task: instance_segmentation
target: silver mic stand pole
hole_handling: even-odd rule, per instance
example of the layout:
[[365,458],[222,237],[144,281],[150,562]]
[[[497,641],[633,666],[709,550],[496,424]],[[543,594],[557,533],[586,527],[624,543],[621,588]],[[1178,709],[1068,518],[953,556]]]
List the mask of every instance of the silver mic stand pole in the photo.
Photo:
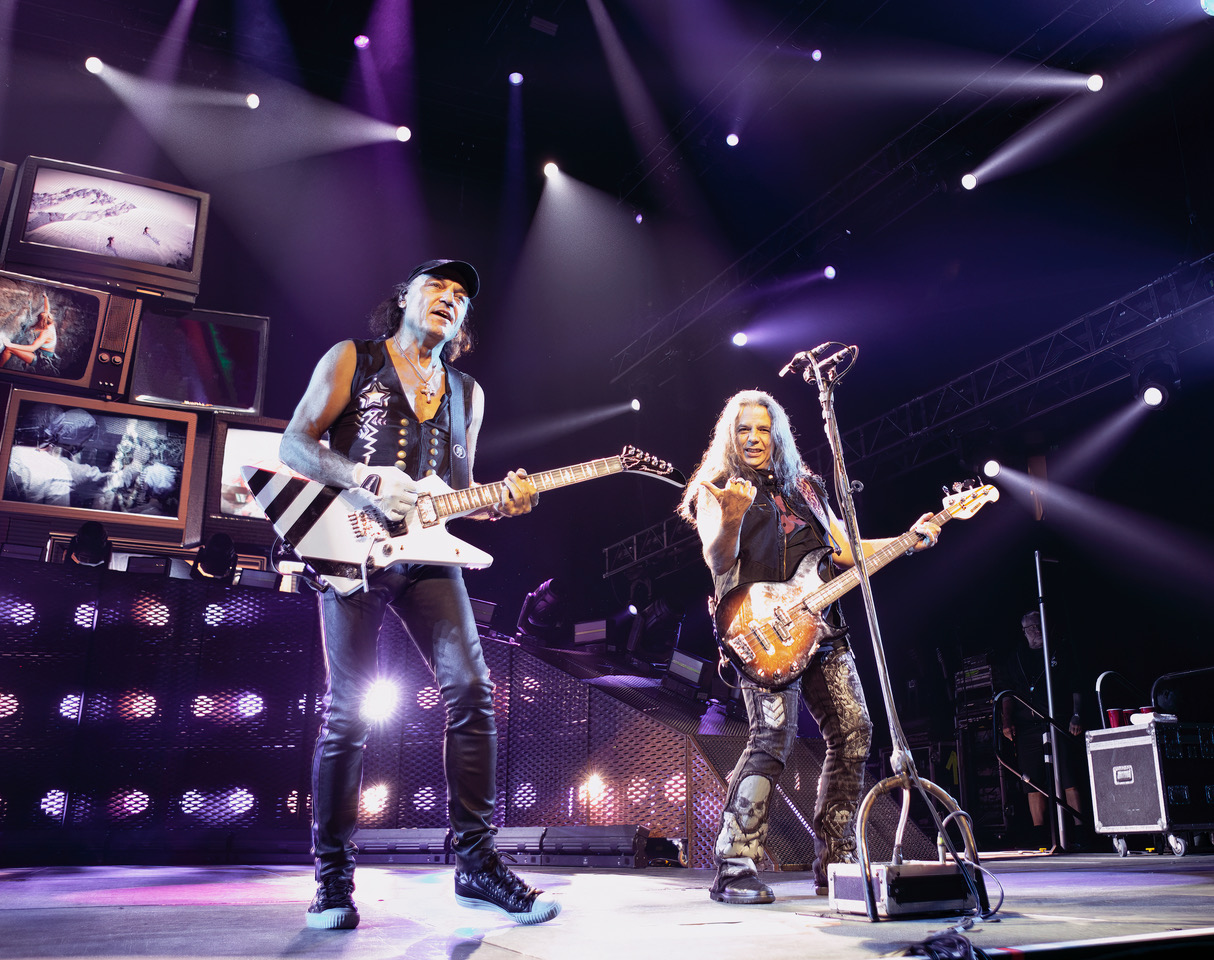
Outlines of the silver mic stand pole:
[[[847,474],[842,442],[834,409],[834,387],[854,363],[859,349],[852,345],[823,360],[819,359],[822,347],[797,356],[785,370],[804,364],[802,374],[804,381],[817,385],[827,439],[831,450],[836,494],[839,501],[865,607],[883,699],[889,723],[892,750],[891,765],[894,775],[881,781],[872,788],[861,803],[856,822],[857,844],[867,913],[871,922],[879,921],[873,889],[871,866],[866,837],[867,821],[877,798],[896,789],[902,789],[902,805],[891,860],[894,864],[902,863],[902,841],[908,820],[912,786],[919,790],[930,810],[938,832],[938,846],[945,846],[964,877],[975,902],[987,909],[985,893],[979,890],[972,874],[963,864],[946,828],[945,820],[955,820],[962,834],[967,861],[977,864],[978,857],[969,817],[942,788],[918,776],[896,710],[852,494],[852,486]],[[932,799],[933,795],[950,813],[943,820]]]

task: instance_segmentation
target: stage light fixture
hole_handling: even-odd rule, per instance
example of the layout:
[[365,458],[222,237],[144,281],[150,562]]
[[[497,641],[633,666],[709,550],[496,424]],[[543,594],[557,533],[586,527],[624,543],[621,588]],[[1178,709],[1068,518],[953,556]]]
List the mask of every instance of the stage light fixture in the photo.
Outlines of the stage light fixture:
[[1143,390],[1141,399],[1144,404],[1149,407],[1160,407],[1166,402],[1167,398],[1166,391],[1161,387],[1152,383]]
[[747,344],[748,340],[747,333],[739,331],[732,336],[732,343],[736,346],[741,347]]
[[252,718],[262,713],[265,708],[264,699],[258,694],[254,692],[246,692],[238,695],[236,699],[236,711],[242,718]]
[[638,225],[642,224],[644,219],[642,214],[638,212],[634,217],[635,221]]
[[380,814],[386,809],[389,798],[389,790],[387,785],[382,783],[365,788],[362,793],[361,810],[363,814],[372,816]]
[[416,702],[419,708],[425,710],[433,709],[439,706],[442,701],[441,694],[436,686],[428,686],[419,690],[416,696]]
[[553,162],[549,162],[544,165],[543,170],[544,176],[551,178],[555,177],[559,172],[559,167]]
[[71,565],[86,567],[108,567],[112,554],[112,545],[103,524],[97,521],[90,520],[83,523],[67,545],[65,562]]
[[81,712],[83,704],[83,696],[80,694],[69,694],[60,701],[58,712],[60,716],[66,719],[78,722],[81,716]]
[[524,598],[517,624],[517,633],[520,639],[528,639],[546,646],[569,646],[572,641],[572,622],[566,615],[561,586],[554,577],[543,582]]
[[1178,361],[1175,353],[1169,350],[1151,354],[1140,361],[1136,366],[1132,375],[1135,396],[1145,405],[1154,409],[1162,409],[1168,402],[1171,395],[1180,386],[1180,375]]
[[89,72],[95,75],[101,73],[104,68],[103,62],[98,57],[88,57],[85,61],[85,69]]
[[10,693],[0,692],[0,719],[8,718],[16,714],[20,707],[20,702],[16,696]]
[[387,678],[378,678],[369,687],[363,699],[360,710],[361,717],[368,722],[377,723],[386,721],[394,714],[400,701],[400,691],[396,684]]
[[639,412],[641,408],[641,402],[638,398],[631,399],[630,405],[631,409],[635,412]]
[[513,797],[513,806],[520,808],[526,809],[534,806],[538,799],[538,793],[533,783],[529,782],[522,782],[515,789]]
[[409,127],[403,125],[396,127],[395,138],[400,142],[406,142],[411,139],[412,134]]
[[836,278],[837,274],[836,268],[832,265],[827,265],[823,270],[823,275],[825,279],[832,280]]
[[237,568],[237,557],[233,541],[228,534],[218,532],[211,535],[207,542],[197,553],[191,567],[191,575],[194,579],[214,580],[231,585]]
[[985,476],[992,479],[998,476],[1001,471],[1001,464],[999,460],[993,458],[988,460],[983,464],[982,471]]
[[966,190],[973,190],[977,185],[977,177],[972,173],[967,173],[961,177],[961,185]]
[[66,811],[67,801],[67,794],[64,790],[53,789],[44,794],[40,802],[40,809],[46,815],[55,819],[62,819]]
[[231,790],[227,797],[227,807],[234,814],[238,816],[243,815],[251,811],[255,805],[255,798],[251,792],[241,786]]
[[739,144],[740,140],[739,136],[735,133],[731,132],[726,136],[725,141],[728,146],[733,147],[737,146]]
[[1104,82],[1103,77],[1098,74],[1093,74],[1087,78],[1087,88],[1092,92],[1098,92],[1103,88]]
[[359,34],[354,38],[353,43],[356,48],[361,50],[369,47],[370,43],[370,38],[364,34]]
[[434,787],[428,785],[420,788],[413,795],[413,804],[416,809],[427,811],[435,810],[439,802],[439,794]]
[[819,49],[814,49],[811,54],[812,60],[816,62],[820,62],[822,58],[822,51]]
[[255,93],[250,93],[245,97],[245,102],[249,109],[257,109],[260,105],[260,97]]
[[508,77],[508,80],[511,85],[518,86],[522,84],[524,80],[524,78],[522,74],[518,72],[511,72]]
[[1200,5],[1203,12],[1212,17],[1214,17],[1214,0],[1201,0]]

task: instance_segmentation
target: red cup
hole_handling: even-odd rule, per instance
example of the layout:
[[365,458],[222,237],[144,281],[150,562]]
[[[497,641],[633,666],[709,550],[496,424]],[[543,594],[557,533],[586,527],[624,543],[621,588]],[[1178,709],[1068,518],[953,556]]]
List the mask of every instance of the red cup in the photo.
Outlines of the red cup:
[[1132,725],[1131,717],[1140,711],[1136,709],[1130,708],[1122,710],[1122,725],[1127,726]]
[[1123,711],[1119,708],[1110,708],[1106,710],[1108,720],[1108,726],[1113,728],[1122,726],[1122,717]]

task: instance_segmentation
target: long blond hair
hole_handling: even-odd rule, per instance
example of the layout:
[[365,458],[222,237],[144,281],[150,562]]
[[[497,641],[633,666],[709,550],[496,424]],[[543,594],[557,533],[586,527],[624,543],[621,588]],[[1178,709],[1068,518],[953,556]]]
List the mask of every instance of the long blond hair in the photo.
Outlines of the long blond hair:
[[788,504],[809,508],[805,487],[808,480],[821,481],[805,465],[798,450],[790,421],[783,407],[768,393],[757,390],[743,390],[729,399],[714,426],[709,445],[686,487],[677,513],[695,524],[695,504],[703,481],[716,483],[727,477],[740,476],[756,481],[761,478],[740,457],[736,438],[737,424],[746,406],[763,406],[771,417],[771,470],[781,493]]

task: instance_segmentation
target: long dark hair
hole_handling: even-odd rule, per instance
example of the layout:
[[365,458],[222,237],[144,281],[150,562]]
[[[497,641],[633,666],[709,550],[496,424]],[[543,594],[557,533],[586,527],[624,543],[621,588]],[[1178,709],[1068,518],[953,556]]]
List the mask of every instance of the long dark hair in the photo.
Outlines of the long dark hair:
[[[400,328],[403,317],[403,309],[400,305],[400,301],[408,292],[409,283],[402,283],[395,284],[392,295],[377,305],[369,316],[369,327],[374,336],[384,339],[394,336]],[[462,355],[470,352],[476,344],[469,323],[472,311],[472,305],[470,301],[466,307],[464,317],[456,336],[444,346],[440,359],[446,362],[453,361]]]
[[762,406],[768,411],[772,422],[770,471],[784,500],[798,515],[808,518],[810,509],[808,488],[812,480],[821,486],[821,480],[806,467],[797,448],[790,421],[782,406],[768,393],[757,390],[745,390],[736,394],[728,400],[714,427],[709,445],[685,489],[677,513],[695,523],[695,505],[702,481],[717,483],[728,477],[740,476],[760,484],[764,478],[746,464],[739,455],[736,436],[737,424],[744,408],[748,406]]

